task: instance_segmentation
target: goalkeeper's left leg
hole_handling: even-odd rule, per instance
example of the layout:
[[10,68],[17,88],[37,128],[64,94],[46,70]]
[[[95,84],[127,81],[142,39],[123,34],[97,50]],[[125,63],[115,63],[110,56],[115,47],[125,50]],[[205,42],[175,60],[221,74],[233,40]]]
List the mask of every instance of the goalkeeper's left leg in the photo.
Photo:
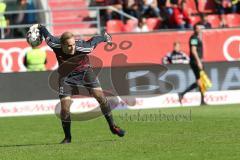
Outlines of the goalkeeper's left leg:
[[101,87],[96,87],[98,88],[88,88],[90,94],[99,102],[101,110],[105,118],[108,123],[110,129],[112,133],[118,135],[119,137],[123,137],[125,135],[125,131],[119,127],[115,124],[113,118],[110,105],[106,97],[105,97]]

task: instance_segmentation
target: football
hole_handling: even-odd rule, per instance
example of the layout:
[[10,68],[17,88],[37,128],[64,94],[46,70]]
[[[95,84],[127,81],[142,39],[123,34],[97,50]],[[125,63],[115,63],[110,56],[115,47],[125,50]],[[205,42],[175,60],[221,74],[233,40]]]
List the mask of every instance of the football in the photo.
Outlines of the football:
[[37,47],[37,46],[41,45],[43,39],[42,38],[42,34],[41,36],[40,32],[38,28],[30,28],[28,32],[27,33],[26,38],[29,45],[33,47]]

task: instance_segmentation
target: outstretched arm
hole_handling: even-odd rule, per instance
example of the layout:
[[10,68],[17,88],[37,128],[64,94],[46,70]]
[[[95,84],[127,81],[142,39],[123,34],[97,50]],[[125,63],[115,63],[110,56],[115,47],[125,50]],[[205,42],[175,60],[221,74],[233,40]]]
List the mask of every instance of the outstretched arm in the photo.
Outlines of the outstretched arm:
[[87,41],[81,40],[77,41],[76,44],[76,50],[81,52],[90,53],[98,44],[102,42],[106,42],[110,45],[112,44],[112,40],[110,35],[107,33],[103,34],[105,35],[98,35],[93,37]]
[[49,47],[54,48],[61,48],[60,39],[56,37],[55,37],[49,33],[49,32],[45,26],[37,24],[39,25],[37,26],[40,31],[41,35],[43,35],[43,38],[44,36],[46,42]]

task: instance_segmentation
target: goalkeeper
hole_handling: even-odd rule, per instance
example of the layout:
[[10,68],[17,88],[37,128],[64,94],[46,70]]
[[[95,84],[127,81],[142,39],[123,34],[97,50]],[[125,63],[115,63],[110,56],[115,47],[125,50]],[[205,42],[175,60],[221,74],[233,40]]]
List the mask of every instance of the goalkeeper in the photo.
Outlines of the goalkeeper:
[[181,104],[183,98],[186,93],[198,87],[201,94],[201,105],[203,105],[205,104],[204,99],[204,94],[202,90],[201,89],[200,73],[203,69],[203,65],[201,60],[203,56],[203,51],[202,36],[202,30],[203,26],[199,24],[196,24],[194,27],[194,32],[190,38],[189,42],[190,52],[190,66],[193,71],[194,75],[195,75],[196,81],[187,88],[183,92],[179,93],[179,100]]
[[[61,104],[61,116],[62,126],[65,136],[61,143],[63,144],[71,142],[71,132],[70,130],[71,126],[70,107],[72,103],[71,96],[75,93],[72,91],[78,87],[74,83],[76,82],[72,82],[73,90],[69,90],[69,86],[65,84],[64,78],[72,78],[69,76],[77,76],[78,84],[81,83],[96,100],[97,100],[100,105],[101,110],[107,121],[110,129],[112,133],[117,135],[121,137],[125,135],[125,131],[118,127],[116,125],[113,120],[110,105],[104,94],[97,77],[96,77],[90,64],[90,61],[88,55],[99,43],[104,42],[110,45],[112,44],[111,37],[108,33],[105,32],[104,35],[100,35],[92,37],[89,41],[80,40],[76,40],[74,36],[71,32],[64,32],[60,38],[51,35],[45,27],[41,25],[38,24],[31,26],[30,30],[34,30],[34,27],[40,30],[40,34],[45,38],[45,40],[49,47],[51,47],[56,55],[59,65],[58,72],[61,73],[59,81],[59,96]],[[71,64],[71,61],[74,57],[75,66],[73,71],[69,73],[65,73],[69,66],[63,64]]]

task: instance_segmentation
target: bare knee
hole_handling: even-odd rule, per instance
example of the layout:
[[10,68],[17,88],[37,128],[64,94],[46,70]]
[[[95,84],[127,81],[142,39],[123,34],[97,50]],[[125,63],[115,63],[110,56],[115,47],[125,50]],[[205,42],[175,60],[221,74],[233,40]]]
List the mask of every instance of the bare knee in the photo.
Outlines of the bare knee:
[[101,88],[97,88],[95,89],[91,89],[90,93],[100,104],[104,104],[108,101],[107,100]]

